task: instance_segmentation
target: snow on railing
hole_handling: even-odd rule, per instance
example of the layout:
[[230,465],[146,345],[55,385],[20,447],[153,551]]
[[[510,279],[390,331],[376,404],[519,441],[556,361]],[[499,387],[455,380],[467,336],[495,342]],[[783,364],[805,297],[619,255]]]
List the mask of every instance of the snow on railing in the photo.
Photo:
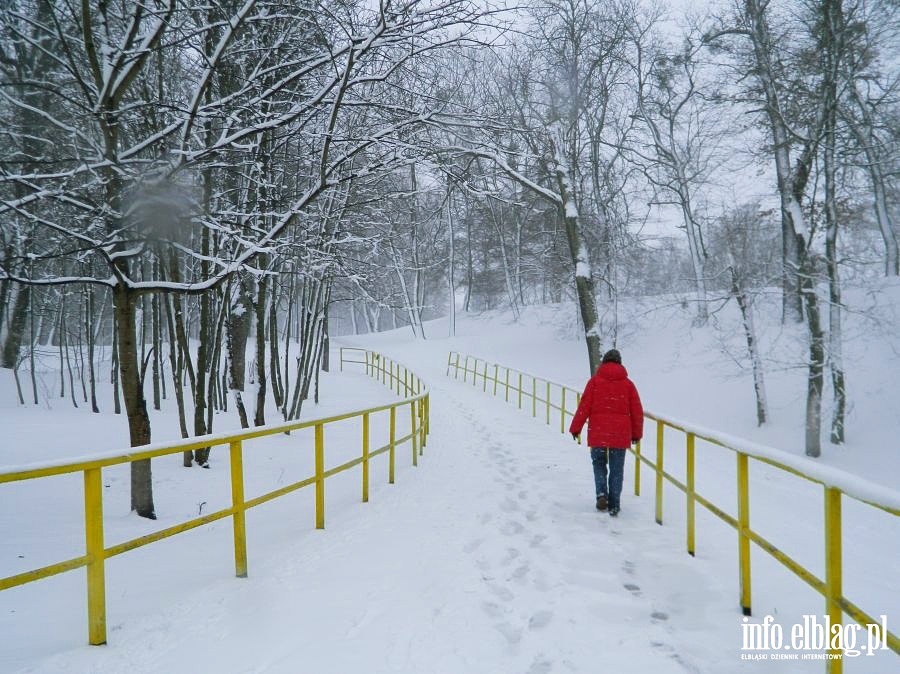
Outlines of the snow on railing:
[[[369,462],[385,452],[389,455],[388,481],[393,485],[395,476],[395,449],[407,442],[411,443],[412,464],[416,465],[425,445],[430,428],[429,392],[423,381],[406,367],[379,353],[357,348],[340,348],[340,364],[363,364],[367,374],[394,390],[401,399],[387,404],[349,411],[320,418],[262,426],[238,431],[194,437],[189,440],[161,443],[61,460],[0,468],[0,484],[81,472],[84,476],[84,516],[86,549],[84,555],[0,579],[0,591],[83,567],[87,569],[88,626],[89,644],[106,644],[105,559],[227,517],[232,517],[236,576],[247,577],[247,558],[245,514],[246,510],[307,486],[315,486],[315,523],[318,530],[325,526],[325,503],[324,488],[326,479],[358,465],[362,465],[362,501],[367,503],[369,495]],[[108,547],[104,544],[102,468],[109,466],[168,455],[217,445],[229,445],[232,506]],[[243,441],[305,428],[314,428],[314,474],[301,480],[249,499],[244,498]],[[324,427],[351,418],[362,418],[361,455],[337,466],[325,469]],[[387,445],[370,450],[370,416],[381,412],[389,413],[389,432]],[[397,411],[409,409],[409,432],[397,438]]]
[[[663,484],[667,481],[686,494],[686,545],[688,553],[693,556],[695,551],[695,505],[699,504],[737,531],[740,581],[740,602],[744,615],[751,614],[750,543],[755,543],[825,598],[827,615],[832,625],[842,624],[844,612],[860,625],[876,624],[876,620],[844,596],[842,586],[842,533],[841,496],[845,495],[896,517],[900,516],[900,493],[837,469],[819,464],[811,460],[698,425],[683,422],[645,411],[644,417],[656,424],[656,460],[652,461],[642,454],[640,441],[628,450],[635,454],[634,494],[640,496],[641,463],[648,465],[655,474],[655,519],[658,524],[663,524]],[[825,527],[825,579],[820,579],[749,526],[749,462],[750,458],[824,487]],[[533,418],[538,416],[539,406],[547,423],[551,425],[554,410],[559,412],[559,432],[567,433],[567,418],[573,417],[581,398],[580,392],[569,387],[505,366],[451,351],[448,355],[447,374],[471,383],[496,397],[502,394],[506,402],[513,398],[520,410],[529,399]],[[736,519],[695,490],[695,444],[697,439],[733,451],[737,458],[737,495],[738,511]],[[664,469],[664,431],[667,427],[685,434],[685,482],[679,480]],[[886,629],[884,637],[888,648],[900,655],[900,638]],[[572,402],[576,408],[569,410],[567,400]],[[839,649],[829,649],[837,657]]]

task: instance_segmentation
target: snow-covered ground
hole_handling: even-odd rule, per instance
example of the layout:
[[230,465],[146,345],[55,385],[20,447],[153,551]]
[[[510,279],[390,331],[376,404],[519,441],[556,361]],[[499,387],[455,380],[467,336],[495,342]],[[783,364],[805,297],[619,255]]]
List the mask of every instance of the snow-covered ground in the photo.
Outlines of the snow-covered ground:
[[[230,522],[222,521],[115,558],[108,563],[109,646],[85,647],[84,574],[80,570],[0,593],[0,671],[44,672],[512,672],[822,672],[822,661],[742,662],[736,534],[698,506],[696,559],[684,553],[683,496],[666,489],[665,527],[653,523],[650,476],[645,473],[643,497],[631,496],[632,458],[628,458],[622,516],[617,521],[593,510],[591,470],[586,450],[552,427],[444,374],[449,349],[464,351],[579,387],[588,374],[584,347],[576,338],[572,306],[528,308],[518,325],[502,313],[459,319],[457,338],[446,338],[446,320],[427,324],[429,340],[413,342],[405,331],[347,338],[343,342],[382,350],[414,369],[431,386],[432,434],[418,468],[399,451],[397,485],[386,485],[386,456],[373,465],[371,503],[360,504],[358,469],[327,481],[327,529],[313,530],[313,494],[305,489],[248,513],[250,578],[233,579]],[[803,378],[770,366],[771,427],[756,430],[749,377],[722,350],[739,355],[740,336],[728,311],[716,315],[724,330],[690,328],[690,312],[679,303],[634,303],[622,321],[618,345],[649,409],[799,453]],[[846,447],[825,445],[823,461],[896,489],[900,473],[895,342],[849,318],[848,366],[852,401]],[[0,576],[81,553],[81,483],[76,476],[0,487]],[[900,612],[900,525],[888,515],[847,500],[844,505],[845,594],[867,611],[886,614],[893,632]],[[8,386],[0,410],[4,436],[0,465],[115,448],[125,434],[123,420],[56,405],[54,410],[16,408]],[[128,513],[126,468],[105,470],[107,542],[111,543],[152,530],[226,503],[228,469],[215,456],[211,471],[180,468],[177,458],[154,462],[158,523],[145,522]],[[751,525],[821,576],[823,553],[821,489],[754,463],[751,469]],[[754,621],[769,613],[786,626],[824,610],[821,598],[762,552],[752,551]],[[302,433],[252,443],[245,452],[248,497],[309,473],[312,443]],[[344,372],[323,378],[323,406],[305,409],[308,416],[388,400],[393,394],[360,373]],[[697,490],[735,512],[733,454],[699,445]],[[346,460],[358,447],[359,420],[326,433],[329,465]],[[760,321],[770,365],[779,350],[791,362],[797,341],[772,320]],[[846,671],[888,674],[899,667],[897,655],[881,653],[848,661]],[[178,428],[169,411],[154,419],[154,440],[176,437]],[[680,475],[679,437],[667,437],[667,468]],[[384,442],[384,419],[373,420],[373,444]],[[900,293],[878,295],[885,316]]]

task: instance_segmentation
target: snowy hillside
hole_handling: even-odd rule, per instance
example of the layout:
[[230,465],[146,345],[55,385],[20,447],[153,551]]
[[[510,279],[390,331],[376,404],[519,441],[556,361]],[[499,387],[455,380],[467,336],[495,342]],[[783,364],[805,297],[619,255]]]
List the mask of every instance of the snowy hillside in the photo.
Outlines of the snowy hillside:
[[[639,387],[646,406],[651,411],[803,455],[806,348],[804,327],[781,324],[780,292],[774,290],[757,298],[755,309],[768,395],[770,423],[757,428],[752,377],[738,310],[733,300],[711,315],[710,325],[700,328],[692,326],[694,311],[686,296],[620,298],[617,347],[622,352],[625,365]],[[900,283],[884,281],[879,287],[845,292],[845,342],[844,351],[848,394],[847,443],[841,447],[827,443],[830,387],[825,392],[823,454],[819,461],[897,489],[900,481]],[[426,324],[427,341],[407,348],[426,350],[435,358],[451,349],[503,364],[580,389],[589,375],[588,361],[574,303],[524,307],[517,323],[507,310],[458,316],[456,337],[449,340],[446,318]],[[389,332],[349,341],[378,347],[398,339]],[[611,316],[604,317],[604,348],[612,347]],[[399,330],[401,340],[409,331]]]
[[[426,324],[428,340],[413,340],[406,331],[343,338],[341,342],[381,350],[401,360],[426,379],[432,391],[432,436],[418,469],[404,455],[396,486],[385,485],[383,463],[375,466],[372,503],[358,505],[358,475],[354,472],[328,486],[328,529],[312,530],[312,495],[307,489],[249,514],[250,579],[233,580],[227,520],[114,559],[108,565],[110,644],[102,648],[84,647],[83,574],[76,572],[0,593],[1,669],[5,671],[152,672],[350,672],[593,672],[601,661],[623,672],[730,672],[741,666],[735,534],[700,509],[697,558],[684,554],[683,495],[666,488],[666,527],[652,523],[652,489],[639,498],[630,495],[632,463],[628,459],[622,515],[617,522],[593,510],[589,463],[584,449],[524,413],[445,376],[447,351],[460,349],[579,387],[587,374],[583,346],[576,338],[572,305],[530,307],[516,324],[504,313],[459,317],[457,337],[447,338],[443,319]],[[774,419],[771,428],[755,429],[749,376],[722,348],[741,353],[730,307],[715,316],[720,328],[691,329],[691,314],[678,303],[655,300],[627,305],[621,316],[619,346],[649,409],[797,452],[802,398],[797,373],[770,366],[768,383]],[[848,358],[854,399],[846,448],[828,447],[822,460],[896,488],[897,455],[886,442],[900,427],[891,403],[898,395],[888,363],[893,344],[858,321]],[[2,576],[78,553],[81,543],[80,480],[75,476],[0,488]],[[176,459],[154,462],[160,520],[153,524],[128,513],[126,470],[105,470],[107,539],[114,542],[223,505],[227,497],[227,469],[214,453],[212,470],[182,469]],[[8,389],[2,411],[11,439],[2,463],[19,463],[120,446],[125,426],[109,413],[94,416],[84,410],[20,408]],[[868,611],[900,615],[900,588],[891,564],[900,554],[900,530],[895,519],[849,502],[845,506],[845,592]],[[754,528],[821,575],[821,490],[754,465],[751,485]],[[821,613],[821,598],[766,556],[753,552],[754,616],[777,615],[788,624],[801,614]],[[249,495],[310,471],[310,437],[298,435],[255,443],[246,461]],[[360,372],[324,375],[322,406],[305,410],[309,416],[390,399],[392,394]],[[698,491],[734,510],[733,458],[699,447]],[[777,353],[788,364],[798,345],[771,317],[760,321],[769,364]],[[349,425],[327,440],[335,462],[354,446],[358,426]],[[853,671],[887,674],[895,656],[889,653],[852,662]],[[766,672],[820,672],[822,662],[767,663]],[[154,419],[157,439],[177,437],[177,424],[169,409]],[[679,452],[669,450],[669,470],[679,473]]]

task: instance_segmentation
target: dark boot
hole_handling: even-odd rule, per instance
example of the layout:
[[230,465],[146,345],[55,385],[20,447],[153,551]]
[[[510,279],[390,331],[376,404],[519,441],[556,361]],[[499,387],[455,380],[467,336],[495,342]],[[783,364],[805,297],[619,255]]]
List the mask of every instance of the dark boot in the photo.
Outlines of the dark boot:
[[605,511],[607,508],[607,495],[599,495],[596,500],[596,509],[599,511]]
[[618,505],[614,505],[609,507],[609,515],[613,517],[617,517],[619,515],[620,509]]

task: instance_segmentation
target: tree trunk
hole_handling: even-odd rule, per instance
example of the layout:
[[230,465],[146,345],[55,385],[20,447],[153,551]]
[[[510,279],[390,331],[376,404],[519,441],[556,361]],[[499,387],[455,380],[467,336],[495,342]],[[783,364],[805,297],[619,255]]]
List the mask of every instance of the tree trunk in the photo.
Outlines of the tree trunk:
[[237,409],[242,428],[249,428],[249,422],[242,396],[245,388],[246,358],[246,348],[253,314],[250,309],[249,301],[238,278],[233,283],[226,331],[228,370],[228,385]]
[[826,262],[829,284],[829,334],[828,355],[834,400],[830,438],[833,444],[842,444],[844,440],[846,397],[842,352],[841,290],[838,263],[838,222],[836,184],[836,165],[835,158],[837,138],[838,70],[843,40],[843,13],[840,0],[828,0],[822,5],[825,40],[824,49],[826,60],[826,83],[827,109],[825,118],[823,158],[824,174],[824,206],[826,225]]
[[585,242],[580,228],[578,211],[571,188],[571,181],[562,164],[558,162],[556,170],[557,183],[562,202],[559,208],[559,214],[564,224],[572,262],[575,269],[575,284],[589,361],[590,375],[594,374],[601,363],[602,358],[597,307],[591,267]]
[[32,290],[29,286],[21,285],[17,290],[11,317],[7,325],[7,332],[2,354],[2,361],[0,367],[7,368],[16,367],[26,325],[26,321],[28,316]]
[[261,426],[265,424],[265,405],[267,390],[266,367],[266,319],[268,311],[268,298],[267,294],[268,280],[264,276],[258,280],[255,310],[256,326],[255,337],[256,383],[256,398],[254,406],[254,426]]
[[448,285],[449,295],[448,299],[449,313],[449,336],[452,337],[456,335],[456,313],[455,290],[455,235],[453,221],[452,204],[450,191],[448,189],[447,202],[447,208],[449,235],[448,238],[449,245],[448,262]]
[[849,87],[850,94],[859,110],[862,118],[861,124],[849,119],[849,124],[859,144],[864,150],[866,161],[865,167],[871,184],[873,197],[873,206],[885,248],[885,276],[900,276],[900,248],[894,228],[885,191],[885,180],[882,169],[883,159],[877,149],[877,140],[872,130],[873,121],[870,112],[854,84]]
[[762,362],[759,351],[752,309],[747,295],[739,280],[738,276],[733,266],[730,269],[732,287],[731,291],[738,304],[741,315],[749,356],[751,363],[756,403],[756,409],[758,426],[761,426],[767,422],[767,398],[765,390]]
[[[806,172],[802,180],[803,185],[798,185],[798,177],[790,163],[790,136],[781,112],[781,104],[772,63],[774,44],[773,46],[766,15],[766,5],[760,0],[746,0],[745,9],[750,28],[749,35],[754,51],[756,66],[756,75],[766,99],[765,111],[769,120],[772,137],[778,187],[781,204],[782,242],[782,299],[783,321],[800,322],[803,318],[803,306],[801,296],[801,283],[799,277],[802,242],[798,242],[797,233],[805,233],[805,223],[797,193],[804,190]],[[797,168],[804,168],[801,160]]]
[[808,252],[802,251],[803,255],[800,272],[800,279],[809,336],[809,352],[806,421],[806,455],[817,458],[821,453],[821,407],[824,382],[825,352],[825,337],[821,325],[820,309],[815,284],[814,272]]
[[[133,295],[125,288],[117,287],[114,292],[114,310],[117,328],[118,361],[123,399],[129,427],[131,446],[135,447],[149,444],[151,440],[150,422],[143,390],[136,331],[136,302],[140,298]],[[153,500],[151,464],[149,458],[131,462],[131,509],[143,518],[156,519]]]

